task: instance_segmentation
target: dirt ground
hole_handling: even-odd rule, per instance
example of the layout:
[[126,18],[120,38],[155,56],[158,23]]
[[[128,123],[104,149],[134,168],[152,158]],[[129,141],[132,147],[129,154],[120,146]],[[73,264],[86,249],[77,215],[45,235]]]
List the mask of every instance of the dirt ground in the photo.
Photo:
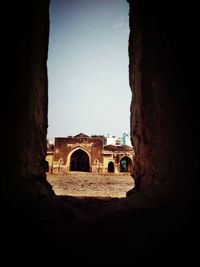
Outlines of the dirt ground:
[[132,177],[127,174],[113,175],[109,175],[95,174],[83,172],[75,172],[65,175],[51,174],[47,174],[47,179],[49,183],[53,186],[53,189],[56,195],[70,196],[87,197],[106,197],[121,198],[125,198],[128,191],[134,187],[134,181]]

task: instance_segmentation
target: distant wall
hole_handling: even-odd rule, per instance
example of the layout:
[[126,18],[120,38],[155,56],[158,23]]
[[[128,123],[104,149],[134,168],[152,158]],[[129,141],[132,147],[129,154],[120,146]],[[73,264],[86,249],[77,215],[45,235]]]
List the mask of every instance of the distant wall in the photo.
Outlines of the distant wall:
[[63,138],[65,137],[61,138],[55,138],[55,142],[54,153],[53,158],[54,156],[54,165],[61,160],[62,160],[62,167],[65,171],[69,171],[70,167],[70,159],[71,155],[75,150],[79,148],[86,152],[88,154],[90,162],[90,167],[92,171],[93,165],[96,165],[96,161],[97,159],[102,166],[103,162],[103,157],[102,153],[103,147],[103,140],[100,138],[96,138],[84,137],[86,138],[80,137],[82,138],[76,137],[69,137]]

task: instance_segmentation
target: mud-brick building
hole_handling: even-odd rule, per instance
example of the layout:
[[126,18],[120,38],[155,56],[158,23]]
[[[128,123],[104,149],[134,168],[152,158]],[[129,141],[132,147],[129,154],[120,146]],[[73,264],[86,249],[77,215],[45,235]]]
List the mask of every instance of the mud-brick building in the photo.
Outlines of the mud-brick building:
[[95,137],[90,137],[82,133],[79,134],[72,137],[72,136],[60,138],[55,138],[55,144],[53,158],[53,171],[58,173],[62,171],[63,172],[75,171],[92,172],[98,167],[100,167],[99,165],[103,163],[103,157],[102,153],[103,147],[103,138]]
[[133,164],[134,158],[134,151],[132,147],[124,145],[123,146],[117,145],[106,145],[106,140],[104,136],[92,136],[90,137],[82,133],[75,136],[61,137],[55,138],[55,142],[54,149],[50,151],[47,148],[47,154],[46,159],[49,163],[49,171],[52,173],[59,173],[66,174],[69,172],[77,171],[79,172],[104,173],[111,173],[130,172]]
[[130,172],[134,162],[134,155],[135,155],[132,147],[125,145],[105,145],[102,152],[103,156],[103,160],[104,172],[112,172],[116,173],[125,172]]

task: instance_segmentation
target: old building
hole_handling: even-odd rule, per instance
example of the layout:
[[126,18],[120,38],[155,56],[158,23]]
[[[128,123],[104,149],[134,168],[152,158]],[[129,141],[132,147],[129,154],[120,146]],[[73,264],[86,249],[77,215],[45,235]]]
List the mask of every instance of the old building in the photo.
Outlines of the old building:
[[131,172],[131,169],[134,163],[134,151],[132,147],[125,145],[117,145],[119,146],[111,145],[105,145],[102,152],[103,156],[103,160],[104,172],[114,173],[127,172]]
[[[46,180],[44,161],[46,154],[46,136],[48,124],[48,81],[46,64],[48,51],[49,21],[49,0],[36,1],[2,1],[2,12],[7,16],[2,16],[2,48],[1,63],[3,72],[1,76],[2,91],[1,120],[1,206],[1,261],[5,260],[7,266],[19,265],[24,266],[61,266],[70,262],[90,266],[165,266],[194,266],[199,259],[198,237],[199,233],[198,212],[199,208],[198,191],[199,173],[197,169],[199,165],[199,132],[198,128],[199,114],[199,63],[198,59],[199,51],[198,41],[199,37],[199,14],[198,2],[174,1],[156,1],[128,0],[130,6],[129,69],[129,79],[133,96],[130,109],[131,115],[131,139],[134,143],[138,167],[144,175],[141,180],[140,190],[123,200],[75,199],[55,196],[51,187]],[[72,53],[77,54],[77,48],[75,44]]]
[[46,159],[49,163],[49,171],[52,173],[58,173],[65,174],[72,171],[86,172],[99,173],[111,173],[130,172],[133,165],[134,157],[134,151],[132,147],[125,145],[107,145],[103,136],[99,136],[93,135],[91,137],[82,133],[75,136],[61,137],[55,138],[55,145],[52,151],[52,146],[48,147]]

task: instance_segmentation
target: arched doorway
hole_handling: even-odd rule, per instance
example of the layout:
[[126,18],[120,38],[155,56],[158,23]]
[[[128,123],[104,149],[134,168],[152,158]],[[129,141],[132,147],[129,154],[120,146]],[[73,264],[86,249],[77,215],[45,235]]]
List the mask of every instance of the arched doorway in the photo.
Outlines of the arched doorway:
[[132,162],[132,161],[129,157],[125,156],[126,157],[122,157],[120,161],[120,172],[131,172]]
[[85,152],[81,149],[79,149],[72,153],[70,161],[70,171],[76,171],[89,172],[90,170],[89,157],[86,152]]
[[108,167],[108,172],[114,172],[114,163],[113,162],[109,162]]

